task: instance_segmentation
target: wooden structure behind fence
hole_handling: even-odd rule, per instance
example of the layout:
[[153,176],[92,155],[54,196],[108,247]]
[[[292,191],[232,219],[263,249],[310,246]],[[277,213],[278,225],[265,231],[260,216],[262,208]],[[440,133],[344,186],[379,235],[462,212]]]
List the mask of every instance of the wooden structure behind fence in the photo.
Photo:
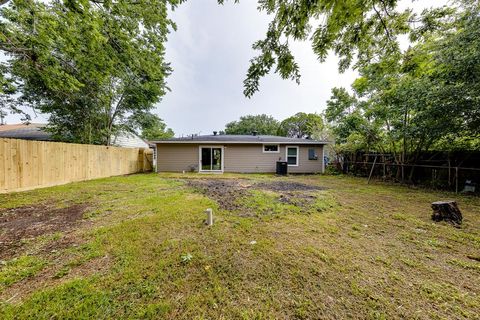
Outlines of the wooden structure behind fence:
[[126,148],[51,142],[10,139],[2,138],[0,142],[0,193],[25,190],[42,187],[58,185],[72,182],[148,171],[152,170],[152,151],[141,148]]

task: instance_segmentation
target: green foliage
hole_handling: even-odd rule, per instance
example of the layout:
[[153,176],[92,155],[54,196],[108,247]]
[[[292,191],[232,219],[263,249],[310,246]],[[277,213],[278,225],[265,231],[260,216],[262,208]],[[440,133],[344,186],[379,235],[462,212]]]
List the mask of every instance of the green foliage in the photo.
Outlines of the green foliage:
[[[424,11],[420,16],[415,15],[410,9],[401,10],[397,9],[399,0],[375,0],[371,1],[343,0],[322,0],[318,1],[302,0],[258,0],[258,9],[272,16],[269,26],[264,39],[254,43],[253,47],[259,54],[251,60],[244,84],[244,96],[251,97],[259,88],[259,83],[261,78],[272,71],[279,74],[284,79],[293,79],[298,83],[300,79],[300,71],[289,46],[290,40],[311,40],[313,50],[321,62],[325,61],[328,54],[332,51],[340,58],[339,69],[341,73],[351,66],[357,67],[367,64],[381,56],[397,55],[400,51],[398,41],[399,36],[408,35],[413,39],[421,37],[433,30],[441,29],[445,22],[445,16],[453,11],[449,8],[432,9]],[[225,1],[219,0],[220,4]]]
[[323,120],[321,115],[314,113],[306,113],[300,112],[286,119],[281,122],[277,135],[298,138],[303,138],[312,137],[316,135],[321,135],[322,131],[324,128]]
[[2,75],[12,75],[20,96],[19,101],[24,105],[30,105],[42,112],[50,115],[48,128],[57,139],[84,143],[110,143],[110,137],[126,122],[131,114],[149,111],[166,92],[165,78],[172,70],[164,60],[164,45],[168,32],[176,26],[167,17],[168,7],[174,8],[182,0],[153,0],[134,2],[128,0],[110,1],[99,1],[77,0],[67,1],[55,0],[46,2],[14,0],[0,9],[0,48],[9,58],[3,65]]
[[169,138],[173,137],[174,133],[172,129],[167,127],[163,120],[156,115],[148,112],[141,112],[133,115],[130,119],[129,127],[133,129],[137,129],[141,131],[140,135],[143,139],[150,140],[155,140]]
[[226,124],[225,129],[225,133],[232,135],[236,134],[240,135],[245,134],[251,134],[255,131],[261,135],[276,135],[279,126],[279,122],[271,116],[264,114],[258,115],[249,115],[240,117],[240,120],[231,122]]
[[361,76],[352,84],[353,94],[348,93],[344,88],[336,88],[332,90],[332,97],[327,103],[326,118],[333,128],[337,142],[343,150],[352,151],[357,150],[387,152],[393,153],[398,161],[414,161],[421,152],[431,150],[450,150],[458,148],[465,150],[478,150],[480,129],[480,66],[480,9],[478,4],[464,7],[457,13],[452,14],[450,24],[444,24],[440,31],[423,32],[417,44],[411,47],[403,53],[382,57],[379,61],[363,65],[359,70]]

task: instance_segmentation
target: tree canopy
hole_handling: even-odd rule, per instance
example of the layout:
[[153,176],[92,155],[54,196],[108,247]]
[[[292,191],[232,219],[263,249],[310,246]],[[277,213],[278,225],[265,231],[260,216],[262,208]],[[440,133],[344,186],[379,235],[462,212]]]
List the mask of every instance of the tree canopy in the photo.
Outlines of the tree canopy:
[[276,135],[279,127],[279,122],[271,116],[264,114],[258,115],[248,115],[240,117],[239,121],[234,121],[230,122],[225,125],[225,133],[233,135],[234,134],[242,135],[243,134],[252,134],[254,131],[261,135]]
[[[400,0],[374,0],[368,1],[346,0],[320,0],[316,1],[306,0],[258,0],[258,9],[268,14],[272,17],[264,38],[253,44],[253,49],[257,51],[258,55],[251,59],[244,85],[244,96],[251,97],[259,88],[260,79],[270,72],[278,73],[282,78],[300,81],[300,69],[290,48],[291,40],[310,40],[315,54],[321,62],[325,61],[329,53],[333,52],[340,58],[339,65],[339,70],[343,72],[350,66],[356,67],[376,61],[380,56],[399,54],[400,50],[398,38],[403,35],[407,35],[414,40],[442,27],[445,22],[445,17],[452,13],[452,8],[446,7],[425,10],[420,14],[416,14],[410,9],[401,10],[398,5]],[[464,0],[464,2],[474,2],[471,0]],[[219,0],[223,4],[226,0]]]
[[316,135],[320,135],[324,127],[322,116],[318,114],[314,113],[306,113],[300,112],[282,121],[279,127],[278,131],[278,135],[283,136],[295,138],[311,138]]
[[352,94],[342,88],[334,88],[325,113],[326,118],[333,127],[338,143],[346,150],[373,150],[393,153],[398,161],[414,161],[422,151],[434,150],[450,150],[454,149],[471,150],[480,150],[479,136],[480,92],[480,8],[477,4],[466,5],[463,10],[454,14],[449,24],[442,31],[432,32],[399,56],[386,56],[377,62],[364,65],[360,69],[360,78],[356,79],[352,86]]
[[176,27],[167,16],[169,8],[174,8],[182,0],[150,0],[134,2],[128,0],[108,1],[71,0],[65,1],[57,0],[43,1],[13,0],[0,9],[0,49],[8,56],[8,60],[2,63],[2,80],[8,75],[19,97],[15,100],[49,115],[49,129],[57,139],[75,142],[109,144],[111,135],[128,122],[131,115],[150,111],[166,92],[166,77],[171,73],[171,68],[164,58],[164,43],[169,30]]
[[171,128],[167,128],[167,126],[163,120],[155,114],[148,112],[142,112],[132,115],[129,120],[128,128],[133,129],[139,130],[141,132],[140,135],[143,139],[152,141],[161,139],[170,138],[174,136],[174,132]]

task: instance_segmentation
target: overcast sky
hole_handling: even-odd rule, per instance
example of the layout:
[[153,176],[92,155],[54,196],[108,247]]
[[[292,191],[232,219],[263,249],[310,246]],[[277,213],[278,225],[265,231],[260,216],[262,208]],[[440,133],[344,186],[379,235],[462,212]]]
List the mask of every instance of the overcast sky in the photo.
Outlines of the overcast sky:
[[283,80],[275,73],[261,80],[260,90],[250,99],[243,97],[243,82],[251,58],[256,54],[251,47],[253,42],[263,38],[270,18],[256,9],[256,1],[246,0],[234,5],[233,0],[222,6],[217,5],[215,0],[203,0],[199,1],[188,1],[174,12],[173,19],[178,23],[178,31],[170,36],[170,40],[167,46],[167,59],[172,62],[174,72],[168,81],[172,92],[166,95],[156,110],[177,135],[196,133],[209,134],[214,130],[222,130],[226,123],[238,119],[241,115],[265,113],[281,120],[298,112],[321,112],[333,86],[348,86],[355,78],[355,73],[351,71],[340,75],[337,70],[337,59],[332,56],[325,64],[320,64],[313,53],[309,43],[296,43],[291,47],[300,66],[302,76],[300,85],[288,80]]
[[[351,70],[343,74],[338,73],[336,56],[330,56],[325,63],[320,64],[313,53],[309,42],[293,43],[292,49],[299,64],[302,76],[300,86],[289,80],[283,80],[276,74],[270,75],[261,80],[260,90],[250,99],[243,97],[243,82],[250,60],[256,53],[250,48],[253,42],[263,38],[269,19],[268,15],[257,11],[257,0],[242,0],[238,5],[232,0],[222,6],[218,5],[216,0],[190,0],[180,6],[172,15],[173,20],[178,24],[178,30],[170,35],[167,45],[167,61],[171,62],[174,72],[168,79],[168,84],[171,89],[154,110],[175,132],[177,136],[186,135],[194,133],[209,134],[214,130],[222,130],[225,124],[247,114],[267,114],[281,120],[298,112],[322,112],[331,93],[331,88],[338,86],[349,87],[357,73]],[[442,0],[422,0],[418,1],[404,0],[402,6],[413,6],[417,9],[447,2]],[[7,123],[14,123],[19,121],[18,117],[8,116]],[[32,122],[46,122],[46,117],[41,115]]]

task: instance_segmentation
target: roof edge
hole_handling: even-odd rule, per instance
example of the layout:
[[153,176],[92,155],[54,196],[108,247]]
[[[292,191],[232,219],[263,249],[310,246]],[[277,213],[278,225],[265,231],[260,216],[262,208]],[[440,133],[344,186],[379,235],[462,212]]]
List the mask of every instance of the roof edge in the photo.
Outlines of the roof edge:
[[324,145],[329,144],[332,142],[324,141],[318,141],[314,140],[308,141],[309,140],[301,141],[291,141],[287,142],[269,141],[229,141],[207,140],[201,140],[203,141],[197,140],[161,140],[157,141],[151,141],[151,143],[156,144],[282,144],[299,145],[303,144],[308,145],[320,144]]

